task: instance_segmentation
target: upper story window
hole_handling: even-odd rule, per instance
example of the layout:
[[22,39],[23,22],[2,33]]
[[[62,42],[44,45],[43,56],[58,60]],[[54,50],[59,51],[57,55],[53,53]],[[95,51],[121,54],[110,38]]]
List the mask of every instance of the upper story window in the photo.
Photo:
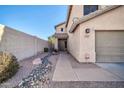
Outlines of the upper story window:
[[61,28],[61,32],[63,32],[63,28]]
[[86,15],[90,14],[90,13],[95,11],[98,10],[98,5],[84,5],[84,15]]

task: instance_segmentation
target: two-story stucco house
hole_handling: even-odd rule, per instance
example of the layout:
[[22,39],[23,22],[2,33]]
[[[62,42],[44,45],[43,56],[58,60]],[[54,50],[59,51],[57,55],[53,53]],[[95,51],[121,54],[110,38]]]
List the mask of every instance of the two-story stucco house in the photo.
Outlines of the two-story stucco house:
[[92,63],[99,62],[124,62],[124,6],[120,6],[114,5],[110,6],[96,5],[70,5],[68,9],[67,17],[66,21],[62,23],[55,26],[56,31],[55,33],[56,41],[55,48],[59,50],[67,50],[77,61],[82,62],[94,62]]

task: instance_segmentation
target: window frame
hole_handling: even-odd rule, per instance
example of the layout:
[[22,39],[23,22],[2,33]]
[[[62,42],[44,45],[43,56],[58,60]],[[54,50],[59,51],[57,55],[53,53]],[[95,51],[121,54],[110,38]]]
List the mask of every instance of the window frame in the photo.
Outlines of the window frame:
[[[99,9],[99,6],[98,5],[85,5],[83,6],[83,14],[84,16],[89,15],[90,13],[97,11]],[[89,10],[88,10],[88,7],[89,7]],[[93,7],[93,8],[90,8],[90,7]],[[96,6],[94,7],[94,6]],[[93,9],[93,8],[95,8]],[[86,10],[87,9],[87,11]],[[87,13],[86,13],[87,12]]]
[[61,28],[61,32],[64,32],[64,30],[65,29]]

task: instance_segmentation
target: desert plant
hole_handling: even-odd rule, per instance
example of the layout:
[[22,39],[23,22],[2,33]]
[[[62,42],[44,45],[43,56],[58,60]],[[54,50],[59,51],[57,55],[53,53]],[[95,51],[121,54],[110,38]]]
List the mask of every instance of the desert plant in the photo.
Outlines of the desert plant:
[[54,49],[54,52],[58,52],[58,50],[56,49]]
[[0,52],[0,83],[1,83],[6,80],[10,78],[18,71],[19,67],[19,65],[15,56],[9,53],[5,52]]
[[54,50],[54,47],[56,38],[53,36],[49,36],[51,37],[48,37],[49,46],[51,50]]

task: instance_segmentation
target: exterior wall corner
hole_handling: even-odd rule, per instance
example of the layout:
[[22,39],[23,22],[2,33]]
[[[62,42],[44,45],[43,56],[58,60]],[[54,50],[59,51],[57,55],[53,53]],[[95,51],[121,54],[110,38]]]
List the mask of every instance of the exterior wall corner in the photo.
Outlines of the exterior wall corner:
[[[85,63],[90,62],[95,63],[96,61],[95,45],[95,32],[94,28],[84,27],[86,28],[84,28],[80,26],[80,33],[81,31],[80,35],[81,33],[80,40],[80,49],[81,47],[80,52],[79,58],[80,62],[87,62]],[[86,31],[86,29],[89,29],[90,30],[88,34]]]

